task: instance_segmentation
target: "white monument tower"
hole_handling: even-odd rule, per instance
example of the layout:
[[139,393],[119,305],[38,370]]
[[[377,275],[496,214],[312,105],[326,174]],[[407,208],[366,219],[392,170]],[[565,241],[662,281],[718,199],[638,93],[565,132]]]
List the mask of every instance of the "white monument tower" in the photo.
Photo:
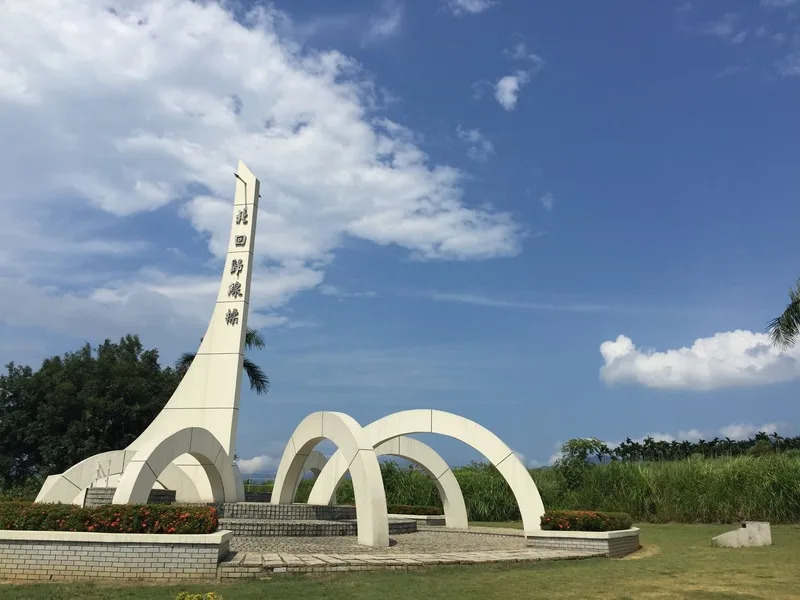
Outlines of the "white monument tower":
[[195,358],[173,395],[148,428],[128,448],[102,453],[88,458],[61,474],[48,476],[37,498],[38,502],[83,503],[86,489],[90,487],[115,488],[113,503],[145,503],[152,488],[176,489],[176,500],[186,502],[228,502],[245,500],[240,474],[234,463],[245,338],[247,326],[259,190],[259,181],[241,160],[237,169],[230,239],[220,287],[212,317]]

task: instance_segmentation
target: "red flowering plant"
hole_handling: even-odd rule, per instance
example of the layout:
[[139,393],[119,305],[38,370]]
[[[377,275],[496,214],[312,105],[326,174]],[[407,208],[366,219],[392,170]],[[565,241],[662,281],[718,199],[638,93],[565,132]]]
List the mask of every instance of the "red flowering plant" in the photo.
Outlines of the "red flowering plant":
[[85,508],[66,504],[40,504],[23,501],[0,502],[0,529],[66,531],[119,533],[142,533],[191,534],[212,533],[218,529],[218,515],[215,507],[201,505],[158,504],[150,505],[106,505]]
[[541,518],[541,529],[546,530],[591,531],[610,531],[628,529],[632,526],[632,517],[626,513],[574,510],[553,510],[545,513]]

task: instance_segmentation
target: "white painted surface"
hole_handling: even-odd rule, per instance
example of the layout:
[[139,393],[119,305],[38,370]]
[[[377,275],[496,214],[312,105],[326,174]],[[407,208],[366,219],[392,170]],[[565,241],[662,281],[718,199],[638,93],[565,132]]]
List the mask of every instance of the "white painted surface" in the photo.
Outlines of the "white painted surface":
[[229,539],[233,534],[229,531],[223,530],[208,534],[149,534],[115,533],[77,532],[48,531],[8,530],[0,530],[0,541],[34,541],[57,542],[79,542],[153,544],[186,544],[217,545]]
[[766,522],[745,521],[743,526],[734,530],[719,535],[712,538],[712,546],[717,547],[735,548],[748,547],[755,547],[772,545],[771,531],[770,524]]
[[359,544],[380,547],[388,547],[389,540],[387,507],[381,474],[376,455],[369,438],[360,425],[351,416],[342,413],[324,411],[310,414],[298,425],[285,448],[274,483],[271,504],[288,504],[292,502],[298,479],[302,474],[303,466],[316,445],[325,438],[338,446],[337,452],[348,466],[353,483],[357,517]]
[[[399,436],[377,444],[374,449],[377,455],[389,455],[404,458],[419,466],[431,477],[442,501],[447,528],[468,528],[468,515],[462,492],[454,475],[445,461],[429,446],[418,440],[405,436]],[[335,455],[332,460],[338,461],[335,467],[326,472],[324,478],[319,476],[309,496],[308,504],[332,504],[335,500],[336,489],[348,467],[345,462]],[[363,428],[371,438],[373,429],[371,424]]]
[[[393,438],[418,433],[434,433],[455,438],[471,446],[486,457],[506,479],[518,503],[525,531],[533,531],[540,529],[540,519],[545,510],[537,488],[527,469],[507,445],[489,430],[470,420],[454,414],[436,410],[417,410],[395,412],[364,427],[375,446],[382,444]],[[332,456],[320,475],[308,503],[328,504],[332,481],[335,488],[347,470],[345,464],[338,456],[338,450]],[[315,493],[316,486],[321,486],[319,492]]]
[[525,531],[525,537],[552,538],[587,539],[607,540],[635,536],[639,535],[640,529],[636,527],[623,530],[617,530],[602,532],[558,530],[540,530]]
[[[48,478],[36,499],[41,502],[72,502],[87,487],[97,480],[96,465],[108,459],[130,461],[111,469],[118,479],[115,501],[146,501],[142,482],[163,474],[164,481],[176,486],[177,498],[182,501],[244,501],[244,490],[238,469],[234,465],[243,357],[252,275],[254,242],[260,182],[241,160],[237,169],[229,245],[216,303],[207,329],[196,356],[180,384],[161,412],[139,437],[124,450],[90,457],[59,475]],[[188,429],[207,431],[223,452],[211,456],[198,452],[177,454],[177,450],[187,446],[180,433]],[[185,476],[175,472],[162,462],[166,455]],[[241,273],[231,272],[233,260],[242,260]],[[226,320],[227,312],[236,310],[236,322]],[[239,283],[241,289],[232,295],[230,285]],[[236,220],[242,211],[247,211],[247,218]],[[237,243],[238,236],[244,236],[241,244]],[[143,467],[148,461],[153,469]]]

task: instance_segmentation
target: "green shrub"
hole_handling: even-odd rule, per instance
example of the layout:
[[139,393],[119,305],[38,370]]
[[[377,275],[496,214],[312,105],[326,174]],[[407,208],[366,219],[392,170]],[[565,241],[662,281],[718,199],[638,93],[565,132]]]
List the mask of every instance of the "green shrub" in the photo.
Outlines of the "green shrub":
[[[546,509],[593,510],[628,513],[638,522],[727,523],[743,520],[762,520],[774,523],[800,523],[800,458],[794,450],[762,456],[739,456],[731,458],[706,459],[701,456],[679,461],[643,462],[617,461],[602,465],[589,465],[577,487],[570,487],[562,472],[551,467],[530,470]],[[463,492],[469,519],[475,521],[507,521],[520,519],[519,509],[509,486],[494,466],[475,463],[452,470]],[[431,479],[421,469],[402,467],[390,461],[380,464],[388,504],[441,507],[441,500]],[[352,481],[344,477],[337,490],[337,504],[354,504]],[[314,482],[313,478],[301,481],[297,496],[298,503],[306,501]]]
[[24,501],[9,501],[0,503],[0,529],[51,531],[74,531],[87,532],[188,534],[212,533],[218,529],[217,509],[213,507],[196,505],[155,504],[149,505],[107,505],[83,508],[78,506],[65,504],[40,504]]
[[443,509],[431,506],[405,505],[387,505],[388,513],[393,514],[418,515],[443,515]]
[[563,510],[546,511],[541,518],[541,526],[543,530],[595,531],[610,531],[630,528],[632,523],[631,516],[625,513],[615,512],[581,511]]

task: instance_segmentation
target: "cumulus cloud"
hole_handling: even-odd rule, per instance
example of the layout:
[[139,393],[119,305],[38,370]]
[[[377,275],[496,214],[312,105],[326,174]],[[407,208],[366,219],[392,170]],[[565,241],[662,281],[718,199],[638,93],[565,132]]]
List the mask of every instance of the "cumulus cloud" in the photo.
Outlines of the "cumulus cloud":
[[[235,163],[241,157],[262,181],[253,308],[267,311],[300,292],[319,285],[338,247],[349,237],[406,248],[414,258],[426,260],[475,259],[514,255],[520,251],[521,232],[509,214],[465,204],[460,171],[430,162],[411,130],[380,116],[375,85],[354,60],[334,50],[320,52],[278,35],[288,17],[271,8],[257,8],[238,20],[222,4],[184,0],[143,0],[106,7],[77,0],[0,3],[0,138],[15,145],[0,164],[0,205],[4,213],[0,250],[4,271],[30,278],[19,265],[48,266],[53,279],[77,272],[65,254],[135,253],[148,242],[103,236],[101,223],[125,224],[128,217],[178,202],[180,216],[207,239],[210,253],[219,260],[226,249]],[[40,271],[28,284],[38,289],[43,306],[60,296],[87,300],[76,328],[95,318],[95,310],[125,318],[120,306],[144,292],[160,299],[148,304],[170,312],[169,318],[183,318],[174,308],[176,298],[211,307],[219,274],[195,271],[175,277],[167,260],[155,268],[138,272],[93,273],[93,285],[82,292],[57,286]],[[377,35],[392,35],[402,23],[399,4],[387,3],[387,13],[373,23]],[[6,321],[14,324],[25,312],[13,287],[4,286],[0,298]],[[37,217],[65,214],[69,210],[80,214],[67,224]],[[166,228],[180,225],[167,211],[161,217]]]
[[760,426],[749,424],[733,424],[723,427],[719,431],[722,436],[737,440],[747,439],[751,438],[757,433],[762,432],[770,434],[785,430],[784,426],[774,423],[767,423]]
[[533,76],[544,68],[545,62],[540,56],[529,51],[524,41],[518,41],[511,49],[507,49],[503,52],[515,61],[527,63],[526,68],[518,70],[514,73],[500,78],[494,86],[495,98],[505,110],[510,111],[515,108],[521,88],[529,82]]
[[599,348],[604,362],[600,370],[601,377],[607,384],[624,383],[634,383],[652,388],[708,390],[722,388],[762,385],[787,381],[800,377],[800,347],[784,350],[774,348],[766,334],[742,330],[718,333],[710,337],[696,339],[692,346],[660,352],[643,350],[636,347],[630,338],[620,334],[616,340],[603,342]]
[[280,459],[266,455],[259,455],[246,459],[239,459],[237,462],[240,472],[245,475],[260,474],[267,474],[275,472],[279,465]]
[[456,131],[459,138],[468,144],[467,156],[473,160],[480,162],[485,162],[494,151],[493,143],[489,140],[477,129],[464,129],[459,125]]
[[467,14],[476,14],[484,12],[496,4],[497,4],[496,0],[446,0],[446,5],[454,15],[459,16]]
[[505,110],[510,111],[515,109],[517,103],[519,92],[523,85],[527,84],[530,79],[530,74],[526,71],[520,70],[514,74],[505,76],[499,79],[495,85],[495,98]]

